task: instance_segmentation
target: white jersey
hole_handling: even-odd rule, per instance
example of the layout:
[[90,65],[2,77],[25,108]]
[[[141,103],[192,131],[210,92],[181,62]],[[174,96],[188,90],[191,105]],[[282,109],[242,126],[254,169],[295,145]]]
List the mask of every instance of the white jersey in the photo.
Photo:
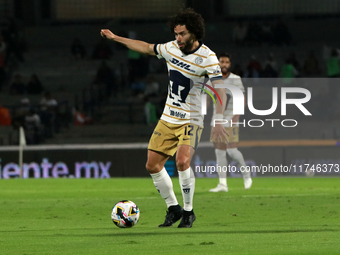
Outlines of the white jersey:
[[[234,117],[233,110],[233,97],[229,89],[226,89],[227,99],[226,110],[225,108],[224,115],[224,119],[229,121],[228,122],[228,123],[222,125],[225,127],[230,127],[230,122],[233,117]],[[228,77],[227,78],[223,78],[223,83],[227,85],[232,85],[236,86],[240,89],[241,89],[244,94],[245,92],[245,90],[240,76],[230,73]],[[216,108],[214,104],[213,103],[214,109],[213,113],[216,114]],[[238,126],[238,124],[233,124],[233,126]],[[213,126],[213,124],[211,121],[211,126]]]
[[158,58],[163,58],[166,60],[167,64],[169,79],[168,95],[161,119],[170,123],[179,124],[193,123],[203,127],[203,116],[201,113],[201,95],[204,82],[209,78],[211,80],[218,79],[222,79],[221,72],[216,54],[203,44],[201,42],[196,51],[185,54],[180,50],[176,41],[172,41],[164,44],[157,44],[154,46],[154,50]]

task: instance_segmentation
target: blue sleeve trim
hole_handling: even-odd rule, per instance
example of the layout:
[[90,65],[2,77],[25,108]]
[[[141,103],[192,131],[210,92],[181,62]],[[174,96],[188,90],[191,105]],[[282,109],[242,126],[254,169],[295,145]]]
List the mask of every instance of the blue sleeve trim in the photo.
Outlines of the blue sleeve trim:
[[157,53],[157,48],[158,44],[155,44],[153,49],[156,55],[159,55],[158,51]]
[[222,80],[223,78],[221,75],[216,77],[210,78],[211,81],[218,80]]

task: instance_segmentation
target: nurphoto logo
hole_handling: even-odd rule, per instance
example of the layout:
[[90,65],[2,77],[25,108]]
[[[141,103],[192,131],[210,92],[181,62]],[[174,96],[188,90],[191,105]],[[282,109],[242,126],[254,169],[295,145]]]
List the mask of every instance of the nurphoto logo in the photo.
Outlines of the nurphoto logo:
[[[307,108],[303,105],[311,100],[311,94],[308,89],[296,87],[281,87],[281,106],[281,116],[286,116],[287,112],[287,105],[295,105],[305,116],[309,116],[313,115],[307,110]],[[278,107],[278,87],[272,87],[272,104],[269,109],[261,110],[254,108],[253,87],[247,87],[247,106],[250,112],[258,116],[267,116],[274,113]],[[232,95],[233,99],[233,115],[244,115],[245,109],[245,103],[244,94],[240,88],[234,85],[218,84],[214,87],[228,89]],[[230,121],[230,125],[241,125],[246,126],[247,123],[249,127],[262,127],[265,122],[270,122],[272,127],[274,127],[276,122],[280,122],[283,127],[295,127],[299,123],[294,119],[249,119],[251,120],[240,122],[234,122]],[[201,115],[207,115],[207,93],[212,98],[216,106],[216,101],[213,95],[209,91],[205,94],[201,94]],[[227,124],[229,120],[223,119],[213,119],[213,127],[216,123],[221,124]],[[288,98],[288,94],[292,93],[301,95],[304,97],[296,98]],[[212,90],[216,95],[222,105],[221,100],[216,91],[206,84],[203,84]],[[208,90],[203,89],[202,90],[206,91]]]

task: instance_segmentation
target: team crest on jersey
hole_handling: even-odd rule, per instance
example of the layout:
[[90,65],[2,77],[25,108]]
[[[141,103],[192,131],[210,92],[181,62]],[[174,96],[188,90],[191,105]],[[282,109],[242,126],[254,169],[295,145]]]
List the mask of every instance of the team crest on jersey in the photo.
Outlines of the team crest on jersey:
[[203,58],[202,57],[198,57],[195,59],[195,63],[199,65],[200,64],[203,62]]

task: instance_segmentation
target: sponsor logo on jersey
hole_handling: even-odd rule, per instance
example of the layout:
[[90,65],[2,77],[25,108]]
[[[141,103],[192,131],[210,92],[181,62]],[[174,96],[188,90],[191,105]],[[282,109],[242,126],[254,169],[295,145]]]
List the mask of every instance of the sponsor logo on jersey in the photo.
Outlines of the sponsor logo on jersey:
[[172,110],[170,110],[170,115],[175,117],[182,118],[184,119],[186,115],[186,113],[183,113]]
[[182,68],[193,73],[195,73],[195,70],[192,70],[190,69],[191,65],[183,62],[175,58],[171,58],[173,59],[169,59],[171,60],[169,61],[177,66]]

